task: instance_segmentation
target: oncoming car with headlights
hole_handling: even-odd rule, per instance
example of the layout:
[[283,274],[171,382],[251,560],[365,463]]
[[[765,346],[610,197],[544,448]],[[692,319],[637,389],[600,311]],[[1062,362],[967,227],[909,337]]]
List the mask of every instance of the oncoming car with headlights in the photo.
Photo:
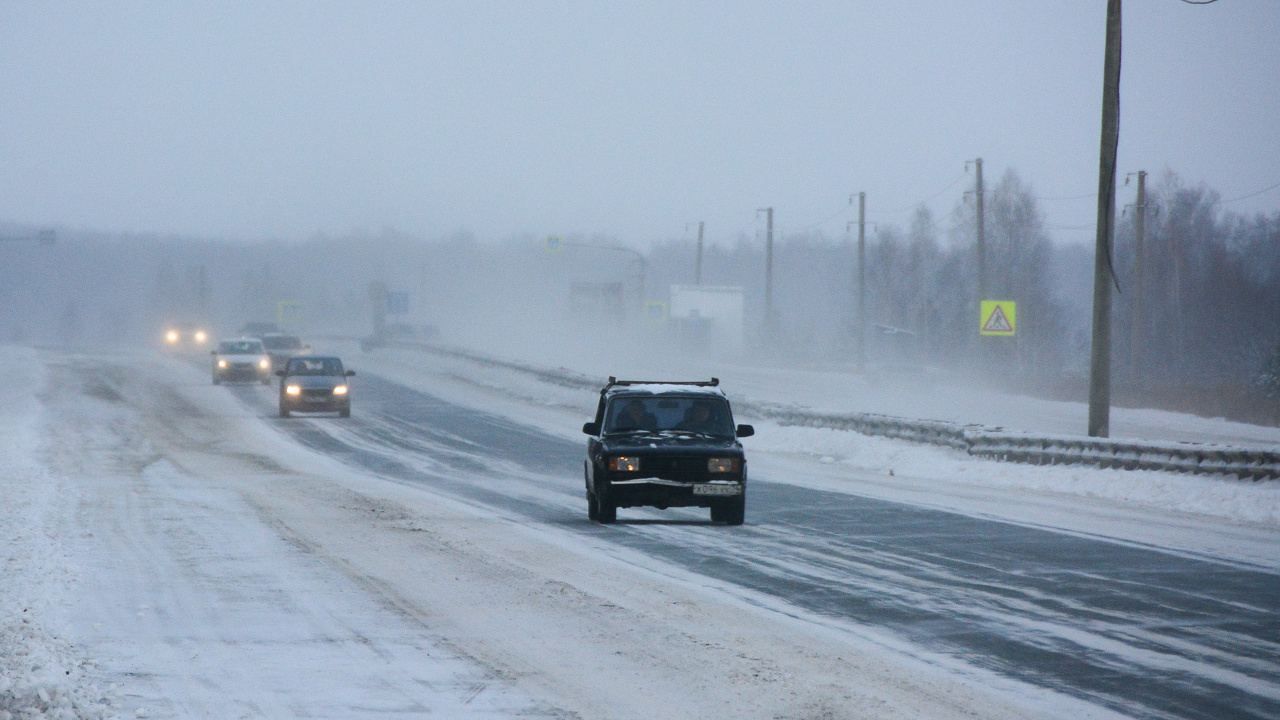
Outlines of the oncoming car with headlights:
[[163,347],[168,351],[183,352],[197,350],[202,350],[207,347],[211,337],[210,333],[202,326],[194,323],[177,323],[168,326],[164,332]]
[[708,382],[625,381],[611,377],[601,392],[595,420],[584,425],[583,432],[589,436],[584,471],[589,517],[602,523],[615,523],[618,507],[709,507],[712,521],[735,525],[744,523],[747,480],[746,458],[738,438],[755,434],[751,425],[734,425],[729,402],[714,377]]
[[342,417],[349,417],[351,397],[349,378],[355,375],[354,370],[345,370],[340,359],[333,356],[305,355],[289,358],[283,369],[275,372],[281,378],[279,396],[279,416],[286,419],[294,412],[337,412]]
[[264,384],[271,384],[271,366],[269,357],[261,341],[256,338],[244,337],[223,340],[211,351],[212,359],[212,382],[216,385],[224,381],[258,381]]

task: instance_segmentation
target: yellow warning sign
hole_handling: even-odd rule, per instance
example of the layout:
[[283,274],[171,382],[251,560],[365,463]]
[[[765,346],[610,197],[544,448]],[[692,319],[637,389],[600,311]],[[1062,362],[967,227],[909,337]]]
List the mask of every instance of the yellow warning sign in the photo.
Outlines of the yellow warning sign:
[[980,335],[1001,336],[1014,336],[1016,331],[1016,303],[1012,301],[1005,301],[983,300],[980,304]]
[[668,307],[666,303],[655,301],[647,301],[644,306],[644,316],[647,321],[654,324],[663,324],[667,321],[668,315]]

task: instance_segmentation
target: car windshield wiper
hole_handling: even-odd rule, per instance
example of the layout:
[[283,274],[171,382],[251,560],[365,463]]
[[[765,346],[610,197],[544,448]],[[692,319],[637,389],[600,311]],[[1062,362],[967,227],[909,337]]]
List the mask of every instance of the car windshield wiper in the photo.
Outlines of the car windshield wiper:
[[716,434],[704,431],[700,431],[684,429],[676,429],[671,429],[659,431],[664,434],[668,433],[677,435],[701,437],[715,439],[725,437],[722,435]]

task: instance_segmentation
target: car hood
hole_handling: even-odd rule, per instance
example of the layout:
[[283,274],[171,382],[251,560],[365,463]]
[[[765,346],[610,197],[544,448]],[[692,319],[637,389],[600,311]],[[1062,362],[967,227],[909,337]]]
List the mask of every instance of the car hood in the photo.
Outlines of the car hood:
[[603,446],[609,452],[634,452],[642,454],[655,452],[689,454],[713,454],[729,452],[742,454],[742,445],[734,438],[711,438],[683,435],[660,434],[651,435],[642,434],[619,436],[609,436],[602,439]]
[[295,384],[304,389],[331,389],[339,385],[346,384],[347,378],[342,376],[322,376],[300,375],[292,375],[284,378],[285,384]]

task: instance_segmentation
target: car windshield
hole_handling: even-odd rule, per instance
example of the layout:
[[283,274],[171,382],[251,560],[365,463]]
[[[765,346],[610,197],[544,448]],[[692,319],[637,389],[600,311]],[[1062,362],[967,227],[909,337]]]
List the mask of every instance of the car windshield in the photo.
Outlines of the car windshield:
[[289,361],[287,374],[293,375],[335,376],[344,374],[343,367],[339,358],[327,357],[325,358],[295,358]]
[[262,341],[265,347],[270,350],[287,350],[298,349],[302,347],[300,339],[294,336],[269,336],[263,338]]
[[734,432],[727,403],[722,398],[689,396],[633,396],[616,398],[610,402],[606,412],[605,434],[620,434],[634,432],[664,432],[702,434],[719,437],[732,437]]
[[263,354],[263,347],[261,343],[257,341],[223,341],[219,343],[218,352],[222,354]]

